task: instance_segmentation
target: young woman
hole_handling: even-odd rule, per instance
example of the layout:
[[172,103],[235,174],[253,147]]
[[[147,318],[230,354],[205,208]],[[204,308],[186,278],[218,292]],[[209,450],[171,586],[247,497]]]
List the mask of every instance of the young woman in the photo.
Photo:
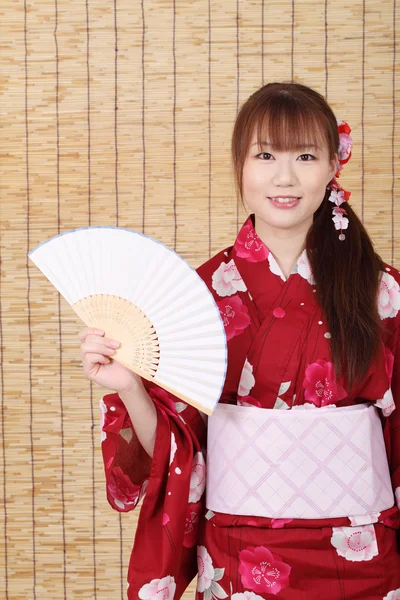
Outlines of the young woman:
[[[321,95],[306,86],[289,83],[273,83],[262,87],[247,100],[237,117],[232,140],[233,163],[239,193],[251,211],[233,246],[223,250],[198,269],[220,308],[228,342],[228,370],[224,389],[218,407],[208,421],[195,409],[145,381],[112,360],[113,345],[101,331],[85,328],[79,333],[84,371],[87,378],[115,391],[102,399],[102,444],[108,501],[116,511],[129,512],[143,498],[128,574],[128,598],[177,600],[198,572],[197,599],[259,600],[277,596],[283,600],[391,600],[400,598],[400,556],[396,533],[400,523],[400,275],[396,269],[383,263],[375,253],[365,229],[347,202],[349,195],[337,182],[338,173],[351,156],[350,127],[337,119]],[[206,462],[208,474],[205,492]]]

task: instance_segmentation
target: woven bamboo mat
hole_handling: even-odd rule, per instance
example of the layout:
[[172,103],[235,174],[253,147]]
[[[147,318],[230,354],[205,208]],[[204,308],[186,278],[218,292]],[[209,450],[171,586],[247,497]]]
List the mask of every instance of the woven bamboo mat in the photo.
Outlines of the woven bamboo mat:
[[[399,126],[395,120],[396,80],[396,0],[270,0],[141,0],[132,1],[79,0],[4,0],[1,24],[3,71],[2,83],[1,284],[0,326],[1,330],[1,492],[0,597],[7,599],[73,600],[78,599],[117,600],[125,597],[125,578],[138,513],[118,515],[106,504],[100,449],[98,404],[104,390],[88,382],[81,372],[77,334],[81,325],[66,303],[25,256],[39,243],[61,231],[85,225],[115,225],[136,229],[163,241],[195,266],[223,247],[231,244],[244,215],[237,207],[231,175],[229,149],[232,126],[239,105],[265,81],[295,79],[326,94],[338,117],[348,120],[353,129],[354,153],[342,176],[344,187],[353,191],[352,203],[364,220],[384,260],[400,266],[400,204],[398,200]],[[194,598],[194,586],[184,596]]]

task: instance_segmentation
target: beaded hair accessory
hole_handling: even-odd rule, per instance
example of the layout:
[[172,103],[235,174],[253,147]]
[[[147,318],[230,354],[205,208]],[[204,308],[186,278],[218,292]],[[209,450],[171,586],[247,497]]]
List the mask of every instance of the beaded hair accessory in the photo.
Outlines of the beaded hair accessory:
[[328,200],[335,204],[332,211],[333,216],[332,218],[336,230],[340,230],[339,240],[344,241],[346,236],[342,231],[348,228],[349,221],[346,217],[346,210],[340,206],[349,200],[351,192],[344,190],[337,181],[344,164],[348,162],[351,156],[352,140],[350,135],[351,129],[347,122],[338,120],[339,145],[338,152],[337,169],[334,177],[326,189],[332,190]]

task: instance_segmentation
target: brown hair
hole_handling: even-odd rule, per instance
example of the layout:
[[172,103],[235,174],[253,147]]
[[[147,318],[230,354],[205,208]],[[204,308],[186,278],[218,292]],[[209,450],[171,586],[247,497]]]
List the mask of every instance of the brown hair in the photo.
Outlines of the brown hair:
[[[330,342],[333,361],[337,376],[344,376],[351,387],[364,377],[379,348],[381,324],[377,307],[377,298],[380,273],[383,267],[382,260],[375,252],[371,241],[362,223],[347,202],[341,206],[346,210],[349,223],[345,241],[339,241],[332,219],[332,206],[328,190],[322,203],[314,215],[314,221],[306,237],[306,249],[315,281],[318,299],[326,316],[331,338]],[[243,203],[243,166],[255,131],[259,144],[266,139],[263,135],[268,131],[268,140],[274,149],[280,151],[291,151],[308,144],[327,145],[330,159],[335,158],[339,145],[339,138],[336,118],[323,96],[306,86],[295,83],[271,83],[259,88],[242,106],[235,123],[232,139],[232,156],[238,193]]]

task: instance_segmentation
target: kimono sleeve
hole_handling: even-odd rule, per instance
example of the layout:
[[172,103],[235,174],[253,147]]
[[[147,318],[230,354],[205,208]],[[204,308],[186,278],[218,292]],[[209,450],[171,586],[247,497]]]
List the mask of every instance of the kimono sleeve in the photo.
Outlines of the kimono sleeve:
[[[107,394],[102,401],[103,422],[102,427],[102,450],[106,477],[107,499],[114,509],[121,512],[132,510],[143,496],[128,573],[128,599],[142,597],[151,582],[169,578],[176,586],[177,598],[181,595],[196,573],[196,548],[202,512],[204,508],[205,474],[205,462],[203,450],[206,440],[206,425],[199,411],[158,387],[144,382],[146,388],[154,403],[157,414],[156,436],[153,457],[149,457],[139,443],[128,414],[118,394]],[[157,560],[148,560],[153,556],[157,547]]]
[[[378,302],[379,313],[383,322],[385,334],[384,338],[386,375],[389,381],[389,388],[381,400],[376,405],[382,409],[383,416],[386,417],[384,425],[384,434],[393,489],[397,508],[400,508],[400,273],[388,265],[382,277],[381,287]],[[400,527],[400,509],[396,514],[393,518],[393,523],[396,528]]]
[[[151,474],[152,459],[141,445],[137,437],[127,410],[118,393],[112,393],[104,396],[100,401],[101,421],[101,442],[106,482],[107,499],[112,508],[120,512],[127,512],[135,508],[138,503],[145,494]],[[169,463],[176,450],[176,437],[171,420],[181,428],[185,427],[195,443],[195,448],[201,448],[205,442],[206,428],[199,411],[181,401],[161,388],[148,382],[143,382],[155,405],[157,416],[156,446],[154,452],[158,462],[165,462],[160,460],[160,455],[169,454]]]
[[128,512],[134,508],[144,494],[150,473],[151,459],[139,442],[124,404],[117,393],[105,395],[100,402],[101,420],[101,442],[106,481],[106,487],[107,499],[112,508],[121,512]]
[[[388,417],[388,422],[390,437],[390,456],[389,461],[393,487],[397,506],[400,510],[400,318],[397,319],[396,330],[394,336],[394,343],[392,349],[388,351],[389,360],[393,365],[393,371],[391,385],[391,391],[393,398],[394,409]],[[392,357],[390,354],[392,351]]]

